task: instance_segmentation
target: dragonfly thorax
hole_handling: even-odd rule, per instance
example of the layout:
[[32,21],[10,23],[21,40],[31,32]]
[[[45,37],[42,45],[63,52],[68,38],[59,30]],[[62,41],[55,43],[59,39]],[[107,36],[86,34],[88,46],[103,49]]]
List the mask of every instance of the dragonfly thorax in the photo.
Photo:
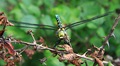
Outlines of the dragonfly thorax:
[[66,37],[67,34],[64,28],[59,28],[61,29],[58,29],[57,33],[57,37],[61,39]]

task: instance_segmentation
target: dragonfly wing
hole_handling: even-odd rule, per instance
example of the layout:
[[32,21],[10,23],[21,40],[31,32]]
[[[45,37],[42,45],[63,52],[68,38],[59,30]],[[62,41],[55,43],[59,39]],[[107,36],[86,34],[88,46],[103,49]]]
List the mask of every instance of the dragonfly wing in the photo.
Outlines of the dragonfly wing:
[[108,12],[102,15],[93,17],[89,19],[84,20],[73,23],[66,26],[66,30],[70,28],[72,28],[79,25],[89,22],[93,20],[101,18],[111,14],[112,13],[114,13],[114,11],[110,11],[112,12]]
[[[38,24],[34,24],[25,22],[21,22],[12,20],[8,20],[10,21],[16,24],[15,25],[14,27],[27,28],[40,29],[55,30],[56,29],[56,28],[57,27],[48,25]],[[22,24],[24,25],[19,25]],[[37,26],[39,27],[36,27]]]

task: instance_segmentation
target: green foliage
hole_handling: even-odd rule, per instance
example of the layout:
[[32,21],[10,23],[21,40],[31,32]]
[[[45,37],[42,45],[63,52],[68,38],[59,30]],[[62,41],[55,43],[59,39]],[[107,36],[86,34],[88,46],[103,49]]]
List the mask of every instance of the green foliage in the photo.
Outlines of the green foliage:
[[[112,11],[119,7],[120,1],[120,0],[95,0],[97,1],[91,0],[1,0],[0,3],[0,13],[1,11],[5,12],[5,13],[10,20],[13,19],[11,20],[21,21],[29,23],[41,24],[53,26],[56,26],[55,14],[61,15],[60,16],[61,20],[63,24],[67,24],[67,25],[81,20],[91,18],[98,15],[103,14],[107,12]],[[112,14],[112,15],[105,17],[92,21],[89,23],[73,27],[74,31],[69,30],[67,31],[71,40],[71,44],[72,44],[75,51],[75,52],[84,53],[87,49],[88,48],[93,44],[99,47],[100,46],[102,45],[103,38],[101,37],[105,37],[109,32],[114,21],[114,17],[117,15]],[[53,30],[44,30],[28,28],[23,28],[11,27],[7,27],[5,35],[11,35],[11,34],[16,38],[18,38],[27,41],[32,42],[31,36],[27,35],[26,32],[28,29],[33,30],[34,35],[35,33],[35,38],[38,39],[41,35],[45,40],[46,44],[51,47],[54,45],[56,40],[55,33]],[[41,52],[44,54],[37,53],[34,55],[32,60],[25,56],[24,52],[23,55],[25,59],[25,64],[24,62],[23,66],[41,66],[40,62],[38,61],[39,59],[44,57],[45,55],[48,59],[47,62],[46,62],[48,66],[65,66],[65,64],[61,62],[59,62],[57,58],[52,57],[52,54],[48,51],[44,51],[46,52]],[[107,51],[107,53],[116,53],[113,55],[111,54],[113,58],[115,58],[120,56],[120,29],[119,31],[120,25],[118,25],[114,32],[116,36],[116,39],[110,40],[110,47]],[[15,48],[19,48],[24,46],[22,45],[14,44]],[[4,65],[4,61],[0,61],[0,65]],[[94,64],[90,61],[87,61],[89,65],[90,65]],[[31,27],[33,26],[24,25],[20,24],[18,25]],[[81,39],[78,39],[75,34],[76,33]],[[71,63],[69,66],[73,66]],[[81,65],[84,66],[85,66],[85,64]],[[38,26],[37,28],[39,28]],[[110,64],[108,65],[110,66]]]
[[52,56],[51,52],[47,51],[46,52],[45,50],[44,55],[47,56],[47,60],[48,59],[46,63],[48,66],[54,66],[52,65],[58,66],[60,65],[63,66],[65,65],[61,62],[59,62],[59,61],[56,57],[52,57]]
[[0,60],[0,66],[4,66],[6,63],[2,60]]
[[107,66],[113,66],[113,65],[110,61]]

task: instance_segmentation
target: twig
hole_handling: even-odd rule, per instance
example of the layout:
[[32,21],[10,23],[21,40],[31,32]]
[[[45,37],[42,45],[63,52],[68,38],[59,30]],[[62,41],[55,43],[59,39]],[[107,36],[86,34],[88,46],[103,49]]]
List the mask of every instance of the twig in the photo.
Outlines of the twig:
[[116,18],[114,23],[108,35],[105,39],[105,41],[104,41],[102,46],[100,48],[99,54],[97,55],[100,55],[102,51],[107,44],[108,40],[113,34],[114,30],[118,23],[120,19],[120,13],[117,18]]
[[28,48],[30,47],[27,45],[26,46],[20,49],[19,49],[15,51],[20,51],[19,54],[21,54],[23,52]]
[[[55,50],[50,48],[40,45],[42,44],[39,44],[35,43],[37,44],[27,42],[16,40],[17,43],[19,43],[31,46],[37,46],[38,48],[36,49],[41,50],[49,50],[53,51]],[[10,41],[13,42],[15,41]]]
[[103,47],[104,49],[105,45],[107,45],[107,42],[108,40],[112,35],[114,31],[114,30],[118,23],[120,18],[120,13],[117,18],[116,18],[114,23],[110,31],[110,32],[107,37],[106,37],[102,47]]
[[28,33],[32,36],[33,39],[33,43],[36,44],[36,41],[34,36],[31,29],[30,31],[29,29]]
[[[21,52],[19,52],[20,54],[26,50],[26,49],[30,47],[30,45],[27,45],[21,49],[17,49]],[[32,32],[32,30],[29,30],[28,33],[32,36],[33,40],[33,44],[36,44],[36,41]]]
[[[79,54],[75,54],[78,56],[85,59],[92,61],[94,61],[94,59],[89,57],[84,56]],[[103,61],[104,64],[108,64],[108,62],[107,61]]]
[[[46,50],[53,51],[59,53],[62,51],[57,50],[47,47],[43,46],[39,44],[30,43],[28,42],[21,41],[17,41],[15,42],[19,43],[32,46],[36,46],[37,48],[37,50]],[[88,59],[86,60],[94,61],[94,59],[93,58],[87,57],[85,55],[75,54],[81,58]],[[108,64],[108,62],[107,61],[103,61],[104,64]],[[14,42],[14,41],[13,40],[13,42]]]

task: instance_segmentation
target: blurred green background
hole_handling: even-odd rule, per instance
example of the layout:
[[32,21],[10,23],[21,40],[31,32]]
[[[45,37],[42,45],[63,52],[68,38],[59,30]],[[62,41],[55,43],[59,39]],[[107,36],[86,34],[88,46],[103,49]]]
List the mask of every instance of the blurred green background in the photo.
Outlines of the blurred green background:
[[[7,16],[9,20],[13,20],[20,21],[28,23],[39,24],[49,25],[52,26],[56,26],[55,14],[58,14],[60,17],[63,24],[68,25],[72,23],[74,23],[81,20],[91,18],[95,16],[103,14],[110,11],[114,11],[115,9],[120,7],[120,0],[0,0],[0,12],[4,12]],[[67,30],[67,34],[68,32],[70,39],[71,37],[71,43],[75,52],[78,53],[83,54],[92,44],[98,47],[100,47],[101,46],[104,39],[103,40],[104,35],[105,37],[109,32],[117,15],[115,13],[108,16],[92,21],[88,23],[73,27],[72,28],[72,29]],[[55,31],[53,30],[38,29],[18,27],[7,27],[6,29],[5,36],[12,35],[13,35],[13,37],[26,41],[31,42],[33,41],[30,35],[28,35],[25,33],[29,30],[33,30],[33,32],[35,35],[36,40],[38,40],[41,35],[45,40],[46,44],[50,47],[54,47],[53,46],[57,40],[56,41]],[[48,58],[47,63],[46,61],[47,66],[64,66],[66,65],[62,62],[59,62],[57,58],[58,57],[52,57],[52,55],[49,51],[45,51],[40,53],[38,52],[36,52],[31,59],[28,58],[24,52],[23,55],[23,60],[22,64],[16,64],[19,66],[19,65],[26,66],[42,66],[40,62],[39,63],[39,59],[43,58],[44,56]],[[110,48],[106,47],[106,51],[105,55],[110,55],[115,59],[119,57],[120,57],[120,25],[119,23],[114,32],[114,33],[116,37],[115,40],[113,37],[109,39],[110,44]],[[25,45],[17,44],[12,44],[14,45],[16,49],[23,47]],[[3,65],[4,65],[4,63],[1,59],[0,64]],[[93,64],[92,62],[88,61],[89,65]],[[16,25],[23,26],[22,24],[14,24]],[[25,26],[32,27],[28,25],[27,25],[23,25]],[[74,66],[71,64],[67,65],[70,66]],[[40,28],[38,27],[36,26],[36,28]],[[81,66],[85,66],[84,64]]]

